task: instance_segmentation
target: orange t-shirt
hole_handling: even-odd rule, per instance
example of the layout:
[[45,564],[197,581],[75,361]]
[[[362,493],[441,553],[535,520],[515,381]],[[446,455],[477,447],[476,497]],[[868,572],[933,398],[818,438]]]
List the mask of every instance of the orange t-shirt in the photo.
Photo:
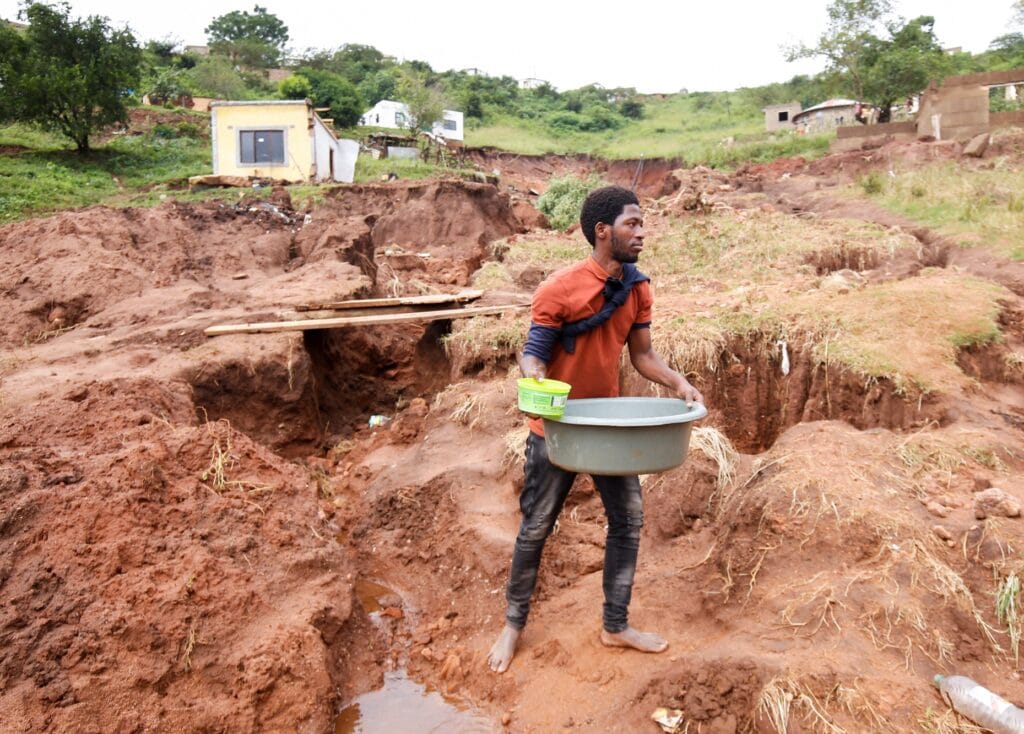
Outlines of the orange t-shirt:
[[[559,342],[555,344],[546,372],[546,377],[566,382],[572,386],[569,399],[618,397],[619,362],[622,351],[632,328],[649,326],[652,314],[653,297],[649,281],[641,281],[633,286],[624,304],[615,310],[606,323],[577,337],[573,354],[566,353]],[[605,303],[603,292],[605,281],[611,276],[591,256],[581,262],[553,273],[537,288],[532,301],[532,320],[536,325],[559,328],[566,324],[590,317],[597,313]],[[530,418],[529,430],[543,437],[543,419]]]

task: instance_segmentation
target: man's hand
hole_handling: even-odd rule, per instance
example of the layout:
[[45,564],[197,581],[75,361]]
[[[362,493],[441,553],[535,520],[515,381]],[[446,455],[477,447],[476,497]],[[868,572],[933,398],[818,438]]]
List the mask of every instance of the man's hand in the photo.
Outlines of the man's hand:
[[542,382],[546,376],[546,366],[544,362],[538,358],[531,355],[524,355],[520,362],[521,371],[524,377],[532,378]]
[[686,402],[688,409],[695,402],[703,404],[704,400],[702,394],[683,377],[679,374],[679,379],[673,389],[678,397]]

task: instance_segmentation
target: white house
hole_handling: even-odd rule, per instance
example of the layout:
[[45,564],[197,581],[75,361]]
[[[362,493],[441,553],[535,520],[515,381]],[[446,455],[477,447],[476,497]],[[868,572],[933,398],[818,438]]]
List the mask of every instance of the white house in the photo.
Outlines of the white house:
[[[361,116],[360,125],[390,128],[408,128],[411,116],[408,106],[404,103],[390,100],[381,100]],[[450,110],[443,110],[442,119],[435,122],[432,127],[433,134],[447,140],[462,141],[464,137],[464,117],[462,112]]]

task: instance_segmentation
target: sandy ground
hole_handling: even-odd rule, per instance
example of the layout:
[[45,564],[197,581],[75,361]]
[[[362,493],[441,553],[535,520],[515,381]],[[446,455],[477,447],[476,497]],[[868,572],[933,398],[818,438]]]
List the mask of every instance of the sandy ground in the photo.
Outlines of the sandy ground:
[[[731,344],[728,368],[696,377],[718,427],[740,448],[730,478],[701,450],[679,469],[644,480],[647,514],[632,613],[635,626],[656,629],[671,641],[667,653],[655,656],[604,648],[598,641],[604,517],[590,480],[579,479],[544,560],[533,616],[510,672],[494,677],[482,662],[504,616],[503,588],[516,527],[521,454],[506,438],[521,430],[507,355],[479,364],[460,362],[442,348],[448,323],[206,338],[201,331],[211,324],[287,317],[301,304],[389,294],[459,290],[488,257],[490,243],[523,231],[530,195],[554,170],[585,170],[587,161],[500,156],[482,162],[516,187],[511,196],[489,185],[449,181],[338,187],[311,211],[294,211],[285,192],[268,203],[165,205],[149,210],[89,208],[0,229],[0,598],[0,727],[5,731],[331,731],[340,708],[380,684],[385,671],[401,669],[511,731],[658,731],[648,717],[657,706],[680,708],[700,732],[778,731],[778,707],[789,710],[789,731],[954,730],[929,682],[936,671],[970,674],[1012,700],[1024,701],[1024,687],[992,603],[994,570],[1016,569],[1021,519],[975,514],[979,495],[993,486],[1024,502],[1024,404],[1019,375],[1000,366],[1024,341],[1023,268],[977,251],[956,251],[938,237],[873,207],[831,196],[832,187],[888,160],[958,155],[952,147],[917,145],[743,169],[732,176],[647,162],[639,184],[649,210],[692,216],[719,205],[867,219],[914,230],[923,245],[914,262],[877,263],[866,278],[914,277],[925,265],[956,267],[1000,282],[1016,294],[1003,310],[1004,345],[960,354],[973,388],[909,404],[885,384],[872,385],[796,351],[788,378],[766,357]],[[991,446],[1002,459],[942,464],[940,447]],[[367,580],[387,587],[372,615],[358,592]],[[693,308],[685,294],[658,293],[668,309]],[[916,465],[895,460],[909,445],[926,447]],[[627,392],[646,391],[636,374],[625,374]],[[384,427],[368,428],[371,413],[393,418]],[[604,173],[633,180],[636,169]],[[488,295],[492,303],[529,293]]]

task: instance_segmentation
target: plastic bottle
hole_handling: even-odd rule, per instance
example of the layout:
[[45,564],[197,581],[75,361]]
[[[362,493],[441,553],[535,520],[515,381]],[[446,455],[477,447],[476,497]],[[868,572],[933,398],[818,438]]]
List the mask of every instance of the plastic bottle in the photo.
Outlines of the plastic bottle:
[[946,701],[957,711],[975,723],[998,734],[1024,734],[1024,710],[998,696],[968,677],[935,675],[934,681]]

